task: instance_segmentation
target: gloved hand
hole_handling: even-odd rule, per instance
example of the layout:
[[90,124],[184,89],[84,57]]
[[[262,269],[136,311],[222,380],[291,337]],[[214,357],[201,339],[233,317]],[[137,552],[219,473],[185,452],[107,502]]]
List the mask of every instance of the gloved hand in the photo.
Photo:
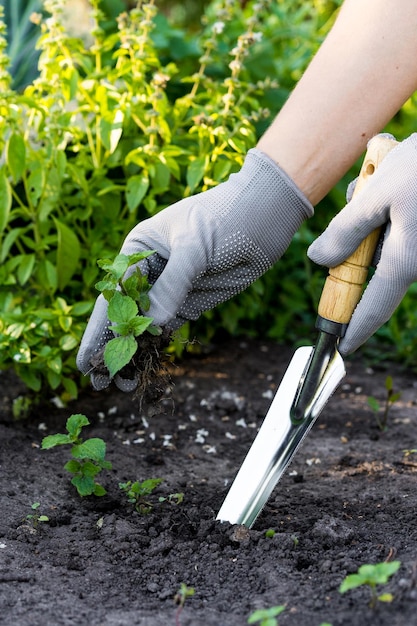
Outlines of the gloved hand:
[[391,317],[411,283],[417,280],[417,134],[413,134],[393,149],[382,162],[367,184],[330,223],[322,235],[315,240],[308,250],[308,256],[316,263],[330,267],[336,266],[353,253],[363,239],[377,227],[387,224],[384,240],[376,270],[354,312],[345,336],[340,343],[339,348],[342,355],[346,355],[354,351]]
[[[248,152],[241,170],[213,189],[182,200],[137,225],[128,235],[120,251],[126,255],[145,250],[157,251],[141,263],[141,269],[153,286],[149,293],[151,305],[146,315],[153,318],[155,324],[175,330],[188,320],[196,320],[202,312],[212,308],[248,287],[281,257],[302,222],[313,214],[313,207],[291,180],[268,156],[255,148]],[[91,358],[114,334],[108,329],[107,302],[99,296],[82,340],[77,359],[78,368],[85,374],[90,373],[93,386],[97,389],[105,388],[110,382],[108,377],[95,375],[91,365]],[[130,390],[129,385],[116,376],[115,382],[123,390]]]

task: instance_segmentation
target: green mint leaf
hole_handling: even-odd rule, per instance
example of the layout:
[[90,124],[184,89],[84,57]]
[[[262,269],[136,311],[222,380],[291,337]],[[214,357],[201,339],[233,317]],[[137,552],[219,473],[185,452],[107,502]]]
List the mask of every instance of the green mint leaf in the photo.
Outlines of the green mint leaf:
[[346,577],[342,582],[339,588],[339,592],[342,593],[361,586],[365,583],[364,577],[358,574],[351,574]]
[[137,349],[137,344],[135,338],[131,335],[119,337],[110,340],[106,345],[104,352],[104,360],[105,364],[108,369],[111,376],[112,377],[126,365],[128,364],[134,355]]
[[127,269],[129,265],[129,257],[123,254],[120,254],[115,257],[113,261],[109,259],[102,259],[97,262],[100,268],[104,270],[113,276],[117,281],[123,276]]
[[118,324],[109,326],[110,329],[116,334],[121,336],[125,336],[131,334],[132,334],[131,328],[131,324],[132,320],[128,322],[122,322]]
[[156,250],[147,250],[145,251],[139,252],[131,254],[128,258],[129,266],[133,265],[150,256],[156,252]]
[[379,594],[378,599],[379,601],[387,603],[391,603],[394,599],[394,598],[393,594],[389,593],[384,593],[380,595]]
[[150,325],[147,329],[147,332],[154,336],[158,336],[162,334],[162,328],[158,326],[154,325]]
[[70,481],[76,488],[79,495],[83,497],[93,494],[95,490],[95,486],[94,479],[88,476],[76,476]]
[[95,462],[89,461],[84,461],[80,467],[80,475],[93,478],[98,474],[99,474],[101,470],[101,466],[94,463]]
[[90,424],[90,423],[86,416],[82,414],[73,414],[67,419],[66,426],[67,430],[73,441],[78,438],[80,434],[83,427]]
[[48,436],[43,438],[41,446],[42,449],[49,449],[59,445],[70,444],[72,443],[72,439],[69,435],[65,434],[56,434]]
[[129,178],[126,187],[126,199],[128,207],[130,212],[133,212],[138,206],[144,197],[149,187],[149,179],[147,175],[142,174],[140,175],[134,175]]
[[142,311],[148,311],[150,307],[150,301],[149,297],[147,293],[141,293],[140,295],[139,293],[139,298],[137,299],[140,307]]
[[100,485],[96,483],[94,489],[93,494],[98,497],[103,496],[107,493],[105,489]]
[[131,297],[133,300],[138,301],[140,297],[140,293],[137,286],[137,276],[134,272],[130,277],[123,281],[123,288],[127,296]]
[[70,473],[72,474],[76,474],[80,472],[81,468],[81,464],[78,460],[77,462],[75,459],[69,461],[64,465],[64,469]]
[[79,459],[90,459],[99,463],[104,460],[106,451],[106,445],[104,441],[100,438],[91,438],[78,445],[72,447],[72,457]]
[[368,397],[367,400],[368,404],[370,407],[374,412],[378,412],[380,407],[380,405],[376,398],[372,397]]
[[108,291],[113,291],[116,289],[117,285],[117,280],[115,279],[107,278],[105,279],[96,283],[95,286],[96,289],[101,292]]
[[132,334],[138,336],[142,334],[153,322],[153,318],[146,317],[142,316],[137,316],[130,321],[129,325],[131,329]]
[[113,322],[128,322],[138,314],[138,305],[128,296],[124,296],[119,292],[115,292],[109,303],[108,310],[108,317]]

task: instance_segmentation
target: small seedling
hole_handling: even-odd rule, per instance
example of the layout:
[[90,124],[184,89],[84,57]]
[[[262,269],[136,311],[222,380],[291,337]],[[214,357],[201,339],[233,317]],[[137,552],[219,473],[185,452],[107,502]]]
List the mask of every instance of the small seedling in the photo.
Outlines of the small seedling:
[[[387,429],[388,414],[393,404],[399,400],[401,396],[401,392],[394,392],[393,387],[393,380],[391,376],[387,376],[385,382],[386,396],[385,401],[382,407],[379,402],[377,399],[371,396],[367,398],[368,404],[373,411],[374,412],[378,427],[382,431],[386,431]],[[382,409],[382,414],[380,417],[381,409]]]
[[49,522],[49,520],[48,516],[39,514],[38,510],[40,506],[40,502],[36,502],[31,505],[31,509],[33,510],[33,513],[27,515],[26,517],[26,521],[30,522],[32,524],[33,528],[37,527],[39,523],[42,523]]
[[270,528],[271,529],[266,530],[265,535],[266,538],[273,538],[275,536],[276,532],[274,529]]
[[[103,356],[105,365],[112,377],[124,367],[130,363],[138,348],[137,337],[141,335],[146,331],[152,335],[160,335],[162,331],[160,327],[153,325],[153,318],[139,314],[139,311],[148,311],[150,304],[148,293],[150,286],[146,276],[142,275],[138,263],[155,252],[153,251],[145,251],[130,255],[118,254],[114,260],[102,259],[98,261],[98,266],[107,272],[105,278],[96,284],[96,288],[101,292],[108,302],[108,318],[113,324],[110,328],[117,336],[106,343]],[[136,266],[128,278],[124,278],[127,270],[134,265]]]
[[278,626],[278,620],[275,618],[279,615],[287,608],[283,605],[276,606],[266,609],[260,609],[253,612],[249,617],[247,623],[250,624],[254,624],[259,623],[259,626]]
[[61,445],[71,445],[71,454],[73,458],[64,465],[64,469],[73,475],[71,482],[76,488],[79,495],[84,496],[94,495],[101,496],[107,492],[103,487],[95,481],[95,477],[104,469],[111,469],[112,465],[110,462],[105,460],[106,448],[105,442],[99,438],[91,438],[84,441],[80,436],[83,427],[90,423],[86,416],[81,414],[73,414],[67,420],[66,427],[68,432],[65,434],[56,434],[45,437],[42,441],[42,449],[49,449]]
[[13,400],[12,408],[13,418],[17,421],[26,419],[29,415],[33,407],[33,399],[28,396],[24,396],[20,395]]
[[159,503],[168,502],[172,504],[177,505],[178,505],[182,503],[184,499],[184,495],[185,494],[182,492],[170,494],[166,497],[162,496],[158,498]]
[[175,622],[176,626],[180,626],[180,615],[184,607],[186,600],[194,595],[195,591],[194,587],[188,587],[185,583],[181,583],[180,588],[177,592],[174,597],[174,601],[178,606],[176,613],[176,620]]
[[377,586],[386,584],[391,576],[397,572],[401,565],[400,561],[378,563],[373,565],[369,564],[362,565],[359,569],[357,573],[348,575],[342,582],[339,588],[340,593],[344,593],[347,591],[363,586],[369,586],[371,593],[370,607],[375,608],[378,601],[387,603],[392,602],[394,596],[390,593],[377,594]]
[[148,479],[141,482],[137,481],[136,482],[128,481],[125,483],[119,483],[119,487],[127,496],[129,503],[134,504],[136,511],[142,514],[148,514],[152,509],[152,503],[147,500],[147,496],[151,495],[155,488],[164,480],[160,478],[155,478],[153,479]]

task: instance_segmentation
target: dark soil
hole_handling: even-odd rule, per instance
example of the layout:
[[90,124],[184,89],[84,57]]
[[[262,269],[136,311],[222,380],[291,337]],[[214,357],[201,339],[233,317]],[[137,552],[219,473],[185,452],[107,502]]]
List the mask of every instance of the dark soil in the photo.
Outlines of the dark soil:
[[[284,475],[252,530],[214,521],[216,514],[269,406],[293,351],[270,342],[228,342],[201,356],[188,356],[173,369],[174,390],[152,417],[144,413],[135,397],[110,388],[104,392],[84,391],[77,402],[62,410],[51,404],[27,421],[13,422],[10,403],[23,389],[10,373],[0,373],[0,456],[2,474],[0,537],[0,623],[15,626],[198,626],[244,626],[253,610],[286,604],[278,619],[281,626],[318,626],[325,622],[337,626],[409,626],[417,623],[417,453],[405,454],[404,450],[417,449],[416,377],[394,364],[372,371],[357,357],[347,363],[348,373]],[[66,446],[46,451],[40,449],[43,436],[63,431],[70,413],[84,413],[92,423],[85,435],[104,438],[113,468],[99,477],[109,493],[101,498],[79,498],[63,466],[70,456]],[[339,594],[339,583],[362,564],[400,559],[401,569],[383,589],[394,594],[394,602],[370,609],[367,588]],[[163,477],[155,495],[165,497],[182,491],[185,500],[181,503],[157,502],[147,516],[136,512],[117,483]],[[391,409],[386,432],[381,432],[367,403],[369,395],[384,400],[386,375],[390,373],[403,396]],[[196,590],[179,613],[173,599],[183,582]],[[49,516],[49,522],[30,523],[26,518],[34,502],[40,502],[39,513]],[[268,528],[277,531],[273,537],[265,536]]]

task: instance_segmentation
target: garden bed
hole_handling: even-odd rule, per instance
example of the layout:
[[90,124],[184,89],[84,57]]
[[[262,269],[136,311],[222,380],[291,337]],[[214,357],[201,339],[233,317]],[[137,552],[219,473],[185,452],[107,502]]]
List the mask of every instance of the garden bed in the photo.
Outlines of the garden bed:
[[[293,351],[270,342],[230,341],[200,356],[189,356],[172,368],[174,388],[153,416],[140,409],[138,399],[113,389],[100,393],[85,389],[77,402],[62,410],[50,404],[25,421],[13,422],[10,403],[23,389],[10,373],[1,373],[0,422],[1,495],[0,550],[0,623],[22,626],[162,626],[169,625],[243,626],[254,610],[279,605],[287,605],[278,619],[282,626],[356,625],[379,626],[407,626],[415,622],[417,607],[417,453],[403,453],[417,447],[416,377],[394,364],[370,370],[358,356],[348,361],[348,372],[251,531],[214,521],[216,514],[266,412]],[[108,494],[100,498],[79,498],[63,466],[70,456],[67,448],[41,450],[43,436],[63,431],[70,413],[84,413],[91,422],[87,435],[104,439],[113,468],[99,477]],[[338,589],[344,577],[365,563],[375,563],[400,559],[401,567],[384,589],[395,595],[392,603],[369,608],[369,591],[363,588],[340,594]],[[136,512],[119,488],[119,482],[163,478],[155,493],[153,510],[144,516]],[[387,430],[382,433],[366,400],[370,395],[384,402],[386,375],[391,374],[401,398],[390,410]],[[179,614],[174,598],[183,583],[195,591]],[[50,520],[35,524],[27,517],[34,502],[41,502],[38,511]],[[183,493],[183,501],[179,503],[169,495]]]

